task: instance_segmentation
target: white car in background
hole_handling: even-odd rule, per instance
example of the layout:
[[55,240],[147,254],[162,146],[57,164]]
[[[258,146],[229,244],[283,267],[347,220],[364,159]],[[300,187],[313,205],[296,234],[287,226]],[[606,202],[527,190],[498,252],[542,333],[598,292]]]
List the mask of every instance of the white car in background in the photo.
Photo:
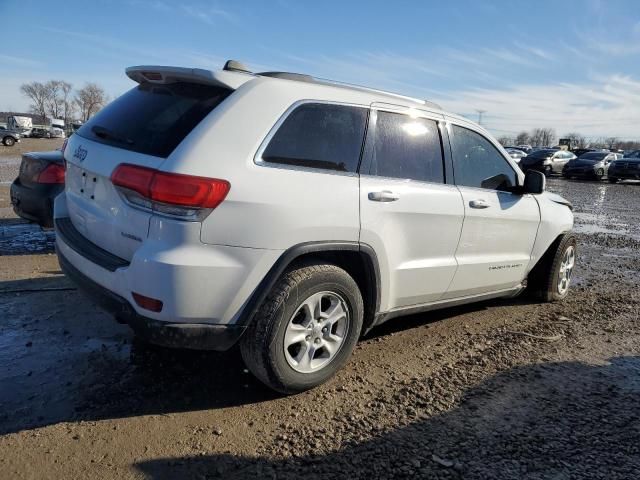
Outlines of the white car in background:
[[381,323],[403,315],[495,298],[514,297],[527,287],[545,301],[560,300],[567,296],[576,258],[572,206],[561,197],[544,191],[545,179],[540,172],[523,173],[489,133],[477,124],[422,100],[297,74],[270,72],[254,74],[232,60],[221,71],[155,66],[130,67],[125,72],[137,85],[103,109],[70,137],[64,153],[67,165],[65,191],[56,198],[54,214],[58,257],[64,272],[146,340],[166,346],[226,350],[238,341],[246,365],[261,381],[280,392],[291,393],[311,388],[329,379],[348,360],[359,337]]
[[521,150],[507,147],[505,149],[509,155],[515,162],[519,164],[522,158],[528,156],[526,155],[528,154]]

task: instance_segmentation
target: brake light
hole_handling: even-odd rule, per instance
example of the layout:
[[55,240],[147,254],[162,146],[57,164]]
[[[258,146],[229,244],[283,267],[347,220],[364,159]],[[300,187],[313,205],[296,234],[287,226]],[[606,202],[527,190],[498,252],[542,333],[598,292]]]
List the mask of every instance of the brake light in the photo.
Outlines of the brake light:
[[145,167],[127,164],[119,164],[111,175],[111,181],[123,194],[126,200],[133,205],[173,216],[196,219],[201,218],[203,212],[207,213],[214,209],[224,200],[230,189],[230,184],[227,180],[163,172]]
[[39,173],[35,183],[48,184],[64,184],[65,180],[65,170],[62,164],[55,163],[51,163],[46,166],[46,168]]

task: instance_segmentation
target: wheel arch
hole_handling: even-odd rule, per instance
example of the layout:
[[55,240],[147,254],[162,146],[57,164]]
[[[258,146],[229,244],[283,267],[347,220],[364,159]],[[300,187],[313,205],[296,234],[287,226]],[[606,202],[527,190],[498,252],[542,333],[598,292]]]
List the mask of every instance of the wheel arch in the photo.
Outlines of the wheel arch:
[[574,232],[570,230],[559,233],[552,241],[551,241],[542,255],[538,258],[536,262],[529,271],[528,276],[536,275],[539,269],[544,267],[545,262],[547,262],[550,256],[553,256],[555,251],[559,245],[565,237],[570,235],[575,236]]
[[364,314],[362,334],[366,334],[373,325],[376,314],[380,307],[380,273],[378,260],[373,248],[368,245],[356,242],[340,241],[324,241],[320,242],[308,242],[296,245],[286,250],[278,259],[253,292],[242,311],[237,323],[241,325],[249,325],[266,297],[282,274],[287,270],[306,263],[319,261],[332,264],[342,268],[354,278],[362,294],[364,305]]

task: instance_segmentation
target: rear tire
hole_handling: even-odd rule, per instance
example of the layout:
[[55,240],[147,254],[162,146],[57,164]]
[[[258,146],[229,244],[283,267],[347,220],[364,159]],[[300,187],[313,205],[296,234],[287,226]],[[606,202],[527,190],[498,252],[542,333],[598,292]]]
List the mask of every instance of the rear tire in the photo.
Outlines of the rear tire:
[[610,178],[612,177],[608,178],[609,183],[617,183],[619,179],[617,178]]
[[552,167],[548,165],[544,168],[544,172],[545,177],[550,177],[552,173]]
[[15,140],[11,137],[5,137],[3,140],[3,144],[6,146],[10,147],[14,145],[15,144]]
[[577,259],[576,252],[577,243],[576,238],[573,234],[563,234],[554,242],[531,272],[528,279],[528,289],[532,295],[545,302],[551,302],[563,300],[568,295],[570,283]]
[[[248,369],[262,382],[279,393],[291,394],[310,389],[327,381],[347,362],[360,335],[364,310],[362,296],[357,284],[347,272],[337,266],[329,264],[306,264],[294,268],[284,273],[260,307],[251,324],[241,340],[240,348],[243,359]],[[337,311],[336,315],[328,314]]]

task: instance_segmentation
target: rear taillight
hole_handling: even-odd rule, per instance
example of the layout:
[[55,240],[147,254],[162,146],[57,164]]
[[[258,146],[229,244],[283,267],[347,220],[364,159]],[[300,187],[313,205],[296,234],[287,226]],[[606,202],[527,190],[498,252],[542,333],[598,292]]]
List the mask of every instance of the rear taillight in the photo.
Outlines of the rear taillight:
[[120,164],[111,175],[111,180],[128,202],[134,206],[155,211],[159,213],[189,220],[200,220],[224,200],[230,189],[230,183],[225,180],[164,172],[145,167],[127,164]]
[[51,163],[37,175],[36,183],[45,184],[64,184],[65,180],[65,170],[62,164],[55,163]]

